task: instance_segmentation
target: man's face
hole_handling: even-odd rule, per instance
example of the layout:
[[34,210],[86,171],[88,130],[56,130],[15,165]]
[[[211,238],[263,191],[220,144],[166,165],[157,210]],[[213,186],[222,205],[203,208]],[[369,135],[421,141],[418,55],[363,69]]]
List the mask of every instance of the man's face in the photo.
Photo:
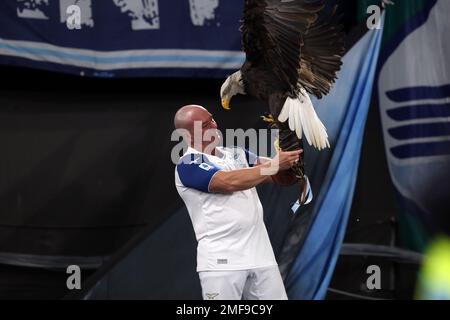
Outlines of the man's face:
[[200,134],[202,136],[197,136],[196,138],[204,144],[211,144],[218,145],[220,139],[220,135],[217,129],[218,129],[217,124],[214,119],[211,113],[210,113],[205,109],[198,112],[195,117],[193,127],[191,131],[191,135],[195,137],[196,134]]

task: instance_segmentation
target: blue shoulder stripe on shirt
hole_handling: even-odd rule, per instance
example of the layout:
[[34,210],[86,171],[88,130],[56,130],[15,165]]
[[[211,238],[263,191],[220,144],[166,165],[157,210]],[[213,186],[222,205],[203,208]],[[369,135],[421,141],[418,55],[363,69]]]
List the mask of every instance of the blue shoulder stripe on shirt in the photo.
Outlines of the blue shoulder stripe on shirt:
[[184,186],[195,189],[200,191],[210,193],[208,188],[211,180],[214,174],[221,169],[207,159],[207,157],[201,154],[195,154],[191,153],[182,157],[177,165],[177,171],[180,179]]

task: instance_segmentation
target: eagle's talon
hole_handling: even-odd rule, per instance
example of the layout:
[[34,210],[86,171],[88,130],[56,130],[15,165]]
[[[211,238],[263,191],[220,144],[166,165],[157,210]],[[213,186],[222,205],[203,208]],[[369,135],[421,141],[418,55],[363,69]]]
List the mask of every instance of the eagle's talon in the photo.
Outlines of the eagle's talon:
[[261,118],[263,121],[271,124],[275,122],[275,121],[272,115],[270,114],[266,116],[264,115],[265,116],[261,116]]

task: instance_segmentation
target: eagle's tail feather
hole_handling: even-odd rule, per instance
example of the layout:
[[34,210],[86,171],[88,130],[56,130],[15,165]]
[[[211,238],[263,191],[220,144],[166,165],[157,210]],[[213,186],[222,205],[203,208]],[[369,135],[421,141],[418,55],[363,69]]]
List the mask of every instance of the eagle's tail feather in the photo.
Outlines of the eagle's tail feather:
[[331,147],[330,146],[327,133],[325,127],[318,117],[314,109],[310,98],[306,91],[302,90],[298,98],[294,99],[288,97],[285,102],[281,112],[278,117],[279,122],[285,122],[289,119],[289,127],[291,130],[296,132],[298,138],[301,139],[303,132],[309,144],[320,150]]

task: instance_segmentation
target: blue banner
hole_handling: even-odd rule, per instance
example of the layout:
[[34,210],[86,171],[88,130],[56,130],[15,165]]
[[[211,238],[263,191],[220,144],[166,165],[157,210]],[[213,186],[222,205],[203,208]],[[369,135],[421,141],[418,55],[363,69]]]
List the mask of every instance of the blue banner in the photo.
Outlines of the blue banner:
[[342,71],[338,74],[338,79],[330,94],[322,100],[313,102],[319,116],[323,121],[330,135],[333,148],[330,161],[323,161],[330,155],[324,154],[316,155],[315,163],[306,159],[307,163],[315,164],[308,171],[312,173],[311,180],[323,176],[317,196],[312,204],[313,219],[295,259],[285,281],[289,299],[324,299],[326,294],[340,250],[346,229],[354,192],[365,124],[371,98],[382,35],[382,31],[374,29],[366,34],[344,57]]
[[441,230],[443,217],[449,215],[450,164],[450,69],[448,61],[450,54],[449,34],[450,30],[450,22],[447,15],[450,10],[450,2],[446,0],[411,1],[401,0],[388,10],[384,43],[380,57],[378,84],[378,99],[387,159],[391,177],[396,193],[399,206],[400,233],[403,244],[414,250],[423,251],[431,237]]
[[238,24],[242,14],[242,1],[206,0],[107,0],[100,1],[84,0],[2,0],[0,4],[0,64],[17,65],[88,76],[109,77],[163,76],[188,77],[223,77],[240,67],[244,60],[244,54],[241,50],[241,37]]

